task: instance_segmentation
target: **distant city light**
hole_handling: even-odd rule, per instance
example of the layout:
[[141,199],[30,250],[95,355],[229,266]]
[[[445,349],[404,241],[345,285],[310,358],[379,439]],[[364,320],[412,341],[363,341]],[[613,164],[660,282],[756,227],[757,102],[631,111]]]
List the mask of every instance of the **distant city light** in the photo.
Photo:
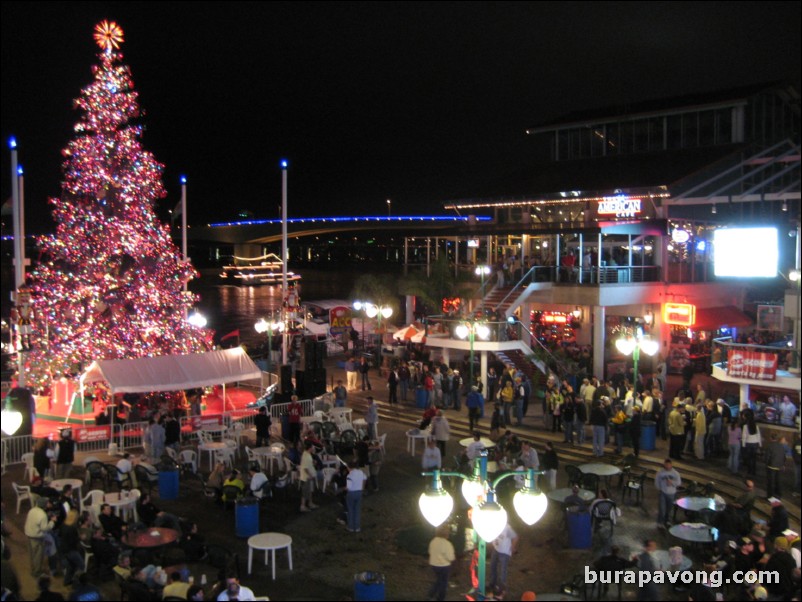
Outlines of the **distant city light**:
[[13,137],[13,136],[9,138],[9,147],[12,149],[16,149],[17,147],[17,143],[15,137]]
[[[343,216],[337,217],[333,216],[331,217],[289,218],[286,223],[296,223],[300,224],[307,223],[332,222],[337,223],[381,221],[382,222],[411,222],[428,221],[451,222],[468,222],[468,216],[357,216],[347,217]],[[209,224],[209,227],[223,227],[280,224],[282,223],[282,219],[264,219],[262,220],[250,220],[215,223]],[[483,222],[490,221],[494,218],[488,216],[475,216],[475,220]]]
[[180,178],[180,183],[182,184],[186,184],[187,182],[187,178],[185,175],[181,175]]
[[280,167],[282,170],[286,170],[288,167],[288,160],[284,159],[280,160]]

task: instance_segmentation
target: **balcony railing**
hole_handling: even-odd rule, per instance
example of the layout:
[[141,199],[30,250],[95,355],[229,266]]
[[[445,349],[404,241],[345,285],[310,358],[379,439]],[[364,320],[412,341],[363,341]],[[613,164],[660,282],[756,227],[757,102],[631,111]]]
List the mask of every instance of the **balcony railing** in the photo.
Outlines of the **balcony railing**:
[[720,368],[726,370],[728,365],[728,351],[732,349],[741,349],[750,351],[774,354],[778,356],[777,372],[787,372],[790,370],[799,370],[800,364],[800,350],[789,347],[786,341],[781,341],[773,345],[760,345],[736,343],[732,339],[732,337],[721,337],[713,340],[711,348],[711,364]]

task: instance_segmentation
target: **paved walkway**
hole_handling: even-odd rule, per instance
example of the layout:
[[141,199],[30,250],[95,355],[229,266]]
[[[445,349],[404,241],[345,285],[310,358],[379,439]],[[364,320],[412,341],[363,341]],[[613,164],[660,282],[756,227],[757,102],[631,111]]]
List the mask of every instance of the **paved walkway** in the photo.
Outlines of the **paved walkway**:
[[[407,453],[405,431],[419,419],[420,411],[411,404],[390,408],[383,400],[387,390],[374,374],[374,394],[380,401],[380,433],[388,433],[386,458],[379,475],[380,491],[366,496],[363,503],[361,533],[349,533],[336,520],[340,510],[334,496],[317,494],[316,502],[321,507],[310,513],[299,513],[299,491],[292,489],[285,500],[280,494],[261,509],[260,531],[278,531],[292,535],[294,570],[290,573],[283,552],[278,552],[277,580],[273,581],[259,554],[252,575],[246,575],[247,544],[234,536],[234,511],[226,511],[201,495],[196,483],[183,483],[178,501],[154,501],[163,509],[197,521],[208,542],[222,545],[239,555],[242,583],[274,600],[338,600],[353,596],[354,574],[368,570],[385,574],[387,600],[423,600],[433,579],[424,548],[433,531],[419,514],[417,499],[427,483],[420,475],[420,445],[414,458]],[[648,480],[644,502],[639,507],[622,505],[623,511],[611,538],[607,524],[594,536],[591,550],[571,550],[561,514],[553,503],[541,521],[532,527],[523,526],[504,497],[512,525],[521,537],[521,544],[510,565],[507,600],[519,599],[522,591],[554,592],[615,543],[626,557],[640,550],[643,538],[655,538],[661,550],[679,543],[655,525],[656,501],[653,484]],[[22,532],[27,505],[18,516],[11,481],[22,481],[22,466],[15,466],[2,478],[2,491],[10,530],[11,564],[21,580],[24,599],[36,598],[36,587],[29,575],[28,545]],[[464,553],[452,569],[448,600],[460,600],[469,587],[469,553]],[[458,453],[458,439],[468,433],[465,408],[461,412],[447,411],[454,433],[449,443],[448,456]],[[527,417],[519,433],[538,442],[554,438],[543,430],[541,416]],[[580,462],[591,456],[590,444],[578,448],[556,445],[562,462]],[[678,467],[682,474],[704,474],[714,478],[724,462],[718,460],[697,466],[689,464]],[[204,573],[211,583],[217,570],[203,563],[190,565],[197,584]],[[645,465],[657,465],[665,455],[665,444],[660,440],[656,452],[642,454]],[[352,393],[349,402],[357,415],[365,409],[365,393]],[[99,584],[108,600],[119,599],[119,589],[112,581]],[[666,587],[660,592],[668,599],[687,599],[687,594]],[[346,380],[333,361],[329,360],[329,378]],[[636,599],[634,586],[625,586],[622,599]],[[557,486],[566,486],[566,472],[561,468]],[[55,590],[65,591],[58,576],[54,580]],[[690,552],[695,568],[699,567],[697,554]],[[620,502],[620,490],[614,489],[611,496]],[[487,418],[481,423],[486,432]],[[799,515],[797,498],[794,512]]]

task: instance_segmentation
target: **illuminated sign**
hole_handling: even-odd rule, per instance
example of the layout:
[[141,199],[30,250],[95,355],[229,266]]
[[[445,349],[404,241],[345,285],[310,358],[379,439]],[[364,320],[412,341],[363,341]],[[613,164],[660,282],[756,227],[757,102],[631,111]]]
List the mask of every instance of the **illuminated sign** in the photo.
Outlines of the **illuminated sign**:
[[330,334],[335,337],[350,332],[352,325],[352,315],[351,308],[344,306],[339,306],[332,308],[329,312],[329,321],[330,325],[329,330]]
[[695,315],[696,309],[695,305],[682,303],[665,303],[663,307],[663,321],[667,324],[685,326],[692,326],[695,322]]
[[481,245],[478,239],[469,239],[467,242],[467,246],[470,248],[477,248]]
[[611,198],[605,198],[599,202],[598,209],[598,213],[602,215],[615,215],[618,217],[631,217],[641,213],[641,199],[632,199],[624,197],[613,197]]
[[560,323],[564,324],[568,322],[568,316],[565,314],[544,312],[542,317],[542,321],[546,323]]
[[679,244],[683,244],[687,242],[690,238],[690,234],[686,230],[680,229],[674,229],[671,236],[673,241]]

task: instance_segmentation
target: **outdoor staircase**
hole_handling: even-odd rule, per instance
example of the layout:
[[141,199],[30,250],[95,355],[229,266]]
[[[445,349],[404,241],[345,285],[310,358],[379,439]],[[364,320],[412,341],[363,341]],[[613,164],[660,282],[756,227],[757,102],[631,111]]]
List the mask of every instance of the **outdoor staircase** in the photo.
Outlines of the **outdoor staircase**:
[[[502,314],[505,314],[515,300],[515,296],[510,295],[508,299],[507,297],[514,288],[513,284],[509,286],[493,288],[485,297],[483,302],[485,307],[497,310]],[[501,302],[507,298],[503,304]]]
[[540,378],[534,374],[541,371],[524,353],[518,350],[507,350],[495,352],[497,358],[506,365],[512,364],[518,370],[526,375],[530,382],[536,381]]

